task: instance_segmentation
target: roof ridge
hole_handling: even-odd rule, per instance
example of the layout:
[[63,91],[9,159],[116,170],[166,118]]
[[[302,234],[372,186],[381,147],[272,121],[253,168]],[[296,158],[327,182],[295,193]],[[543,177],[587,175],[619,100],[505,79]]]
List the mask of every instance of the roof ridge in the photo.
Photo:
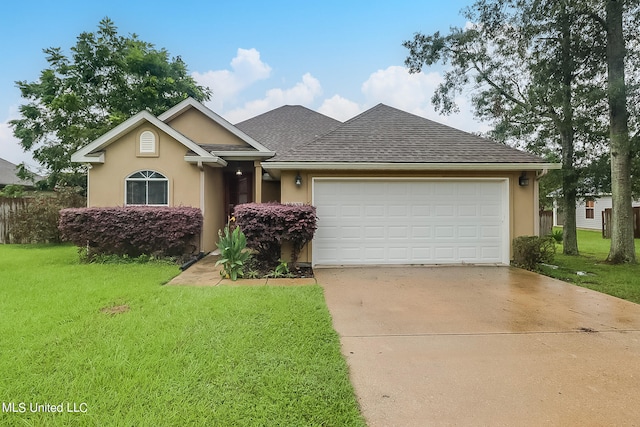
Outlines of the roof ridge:
[[543,162],[542,158],[526,151],[512,147],[489,138],[461,130],[439,122],[380,103],[375,106],[346,121],[328,132],[303,144],[295,146],[285,152],[281,152],[269,161],[278,162],[300,161],[315,162],[380,162],[382,158],[392,162],[427,163],[484,163]]

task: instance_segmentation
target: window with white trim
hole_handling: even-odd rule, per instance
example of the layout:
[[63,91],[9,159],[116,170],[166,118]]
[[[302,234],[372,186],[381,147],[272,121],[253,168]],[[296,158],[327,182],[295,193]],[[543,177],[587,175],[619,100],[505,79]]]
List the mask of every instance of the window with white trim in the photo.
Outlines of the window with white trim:
[[127,205],[168,205],[168,179],[163,175],[157,172],[149,170],[135,172],[126,178],[126,192],[125,199]]

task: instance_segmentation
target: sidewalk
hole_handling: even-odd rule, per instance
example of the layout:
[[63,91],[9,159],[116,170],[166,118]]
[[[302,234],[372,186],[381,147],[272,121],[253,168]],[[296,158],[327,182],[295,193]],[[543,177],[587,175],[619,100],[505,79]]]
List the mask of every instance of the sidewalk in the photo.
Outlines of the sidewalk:
[[198,286],[217,286],[221,285],[240,286],[293,286],[314,285],[318,284],[315,278],[277,278],[243,279],[241,278],[236,281],[222,278],[220,274],[221,266],[214,266],[218,258],[218,255],[209,254],[174,278],[167,285]]

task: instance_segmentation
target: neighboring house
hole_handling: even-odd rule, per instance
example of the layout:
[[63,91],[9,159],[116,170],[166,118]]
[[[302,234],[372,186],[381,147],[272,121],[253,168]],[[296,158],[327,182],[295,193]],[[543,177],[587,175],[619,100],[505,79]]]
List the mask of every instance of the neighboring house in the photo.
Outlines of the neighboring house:
[[193,99],[187,99],[156,118],[144,110],[75,153],[71,160],[90,164],[88,179],[88,206],[157,205],[200,207],[204,217],[201,250],[214,250],[218,230],[223,227],[234,206],[244,202],[280,201],[284,203],[309,203],[317,206],[318,228],[314,241],[302,252],[300,260],[320,264],[435,264],[466,263],[509,264],[512,238],[538,233],[538,175],[548,169],[560,167],[538,157],[381,104],[343,123],[300,106],[284,106],[238,124],[234,126]]
[[30,182],[19,179],[17,175],[18,170],[18,166],[4,159],[0,158],[0,189],[1,189],[8,185],[21,185],[27,187],[31,187],[34,185]]
[[[588,197],[584,200],[579,200],[576,205],[576,227],[583,229],[591,229],[601,231],[603,223],[602,218],[604,210],[612,208],[612,199],[610,195],[603,195],[601,196]],[[557,222],[558,215],[558,203],[554,203],[554,225],[562,225]],[[631,202],[633,207],[640,207],[640,200]]]

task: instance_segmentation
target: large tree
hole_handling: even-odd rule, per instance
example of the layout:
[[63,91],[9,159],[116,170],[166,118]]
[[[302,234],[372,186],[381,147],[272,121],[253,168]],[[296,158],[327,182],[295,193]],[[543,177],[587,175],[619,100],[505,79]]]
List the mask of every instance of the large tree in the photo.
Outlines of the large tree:
[[602,108],[603,91],[588,85],[601,69],[593,71],[590,52],[594,43],[593,39],[585,36],[588,27],[595,25],[585,16],[579,26],[573,19],[581,18],[573,12],[570,0],[529,1],[525,0],[478,0],[464,13],[472,24],[463,29],[452,29],[449,35],[434,34],[430,35],[416,34],[413,40],[403,43],[410,50],[406,63],[412,72],[419,72],[424,65],[430,66],[440,62],[451,65],[432,100],[440,111],[447,113],[456,110],[455,98],[465,88],[472,87],[472,100],[476,116],[494,123],[493,137],[548,157],[562,160],[562,190],[565,219],[563,251],[567,254],[578,254],[575,216],[580,166],[593,150],[589,129],[590,107],[599,104]]
[[[553,152],[563,161],[562,182],[563,205],[565,212],[564,253],[578,254],[575,218],[575,203],[581,192],[592,192],[599,176],[586,176],[587,172],[599,173],[609,146],[607,136],[611,135],[611,145],[620,156],[617,162],[612,151],[611,169],[632,156],[622,121],[626,116],[624,92],[624,63],[625,41],[622,30],[622,0],[477,0],[465,13],[473,24],[464,29],[453,29],[448,36],[416,34],[413,40],[404,43],[410,52],[406,62],[412,72],[419,71],[423,65],[431,65],[437,62],[449,62],[452,66],[434,97],[434,103],[446,112],[455,107],[454,98],[464,88],[473,84],[473,102],[477,116],[495,123],[493,136],[504,141],[523,142],[525,148],[543,155]],[[624,198],[630,209],[630,195],[613,184],[613,192]],[[628,245],[624,256],[608,257],[615,262],[632,261]],[[611,18],[614,3],[619,7],[616,36]],[[614,209],[614,222],[630,223],[618,209]],[[614,53],[612,41],[617,40],[622,44]],[[629,177],[629,170],[624,163],[622,176]],[[620,247],[619,240],[612,239],[612,249]],[[622,187],[628,188],[630,183],[622,180]],[[615,93],[617,104],[611,103]]]
[[611,246],[607,261],[615,263],[635,262],[634,227],[631,197],[632,193],[631,174],[632,155],[628,124],[627,93],[625,75],[625,61],[626,47],[623,22],[625,5],[625,0],[606,0],[605,20],[604,25],[607,36],[606,58],[608,69],[608,98],[610,117],[610,136],[612,208]]
[[76,44],[71,49],[71,55],[67,56],[59,47],[44,49],[48,67],[41,72],[38,80],[33,82],[21,81],[16,82],[23,96],[28,102],[20,106],[21,117],[11,121],[15,135],[26,152],[31,152],[33,156],[44,168],[50,186],[59,183],[76,185],[84,183],[84,166],[71,163],[70,157],[72,153],[141,110],[146,109],[157,115],[186,98],[192,97],[200,101],[208,100],[211,94],[209,89],[198,85],[188,73],[186,65],[179,57],[171,58],[166,49],[156,49],[153,44],[142,41],[134,34],[126,37],[118,34],[116,26],[108,17],[100,21],[97,32],[84,32],[78,36]]

